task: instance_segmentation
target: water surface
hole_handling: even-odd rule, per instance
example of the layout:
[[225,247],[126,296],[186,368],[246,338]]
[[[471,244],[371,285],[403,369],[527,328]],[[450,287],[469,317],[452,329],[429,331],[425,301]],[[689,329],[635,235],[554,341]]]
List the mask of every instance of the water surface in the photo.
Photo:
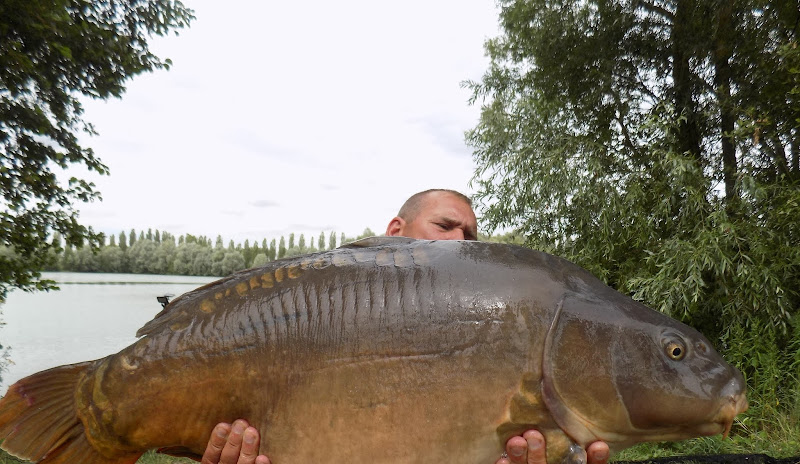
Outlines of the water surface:
[[179,295],[218,278],[214,277],[84,273],[43,273],[43,277],[58,282],[59,291],[29,293],[15,290],[10,293],[5,304],[0,308],[5,325],[0,328],[0,344],[10,349],[8,353],[11,363],[2,374],[0,385],[0,395],[4,395],[7,387],[22,377],[55,366],[100,358],[118,351],[136,340],[135,332],[162,309],[155,297],[167,294]]

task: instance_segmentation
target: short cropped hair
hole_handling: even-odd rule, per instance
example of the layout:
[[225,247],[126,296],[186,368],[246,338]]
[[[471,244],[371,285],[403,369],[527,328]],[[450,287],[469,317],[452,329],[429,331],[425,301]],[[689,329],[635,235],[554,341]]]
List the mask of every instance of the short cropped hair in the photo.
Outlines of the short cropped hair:
[[417,216],[421,210],[424,199],[431,193],[441,192],[450,194],[462,200],[472,208],[472,202],[470,198],[458,191],[446,189],[430,189],[412,195],[401,207],[397,215],[407,222],[413,221]]

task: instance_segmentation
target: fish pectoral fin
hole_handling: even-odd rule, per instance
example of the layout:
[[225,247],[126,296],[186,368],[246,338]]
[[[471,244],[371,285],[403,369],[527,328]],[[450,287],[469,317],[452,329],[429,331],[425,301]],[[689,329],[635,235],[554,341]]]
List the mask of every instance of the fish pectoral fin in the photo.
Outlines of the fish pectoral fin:
[[175,457],[184,457],[192,459],[196,461],[201,461],[202,455],[186,447],[182,446],[172,446],[170,447],[165,447],[157,449],[157,453],[169,455]]

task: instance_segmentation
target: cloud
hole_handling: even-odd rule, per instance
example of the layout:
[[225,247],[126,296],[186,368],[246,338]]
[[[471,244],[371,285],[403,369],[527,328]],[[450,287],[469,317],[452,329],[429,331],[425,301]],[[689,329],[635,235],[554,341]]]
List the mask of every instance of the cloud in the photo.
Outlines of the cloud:
[[418,127],[431,138],[434,143],[450,154],[460,157],[472,158],[472,151],[465,141],[465,131],[469,129],[466,122],[462,119],[442,114],[438,115],[430,115],[419,118],[409,119],[409,123]]
[[256,200],[258,201],[254,201],[250,202],[250,205],[257,208],[270,208],[279,207],[280,203],[274,201],[268,200]]

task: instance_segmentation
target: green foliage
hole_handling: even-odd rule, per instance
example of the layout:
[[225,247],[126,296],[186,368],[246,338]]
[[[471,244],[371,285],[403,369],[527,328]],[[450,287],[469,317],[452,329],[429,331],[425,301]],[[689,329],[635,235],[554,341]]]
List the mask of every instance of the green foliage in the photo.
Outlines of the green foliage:
[[485,44],[492,63],[480,82],[469,82],[475,102],[482,103],[480,123],[467,136],[475,149],[477,197],[482,205],[480,217],[487,230],[503,227],[525,237],[526,244],[574,260],[619,290],[700,329],[745,373],[753,400],[741,430],[754,436],[780,429],[798,433],[797,362],[800,356],[797,328],[800,291],[800,107],[798,76],[800,66],[794,32],[800,16],[796,2],[677,2],[664,9],[648,3],[523,0],[501,0],[501,35]]
[[506,244],[519,245],[521,246],[525,244],[525,238],[522,234],[515,232],[509,232],[504,234],[498,235],[486,235],[479,233],[478,239],[481,241],[496,243],[502,243]]
[[259,267],[265,265],[268,261],[267,255],[264,253],[260,253],[255,256],[253,260],[252,267]]
[[244,269],[245,267],[244,259],[241,253],[235,250],[226,252],[221,263],[221,275],[228,275],[238,270]]
[[341,240],[339,246],[351,242],[359,240],[370,237],[377,236],[371,229],[366,227],[363,232],[354,238],[350,237],[345,237],[343,233],[340,239]]
[[51,263],[52,253],[59,251],[48,238],[57,231],[67,245],[95,247],[100,241],[98,234],[78,222],[74,204],[100,199],[92,183],[73,177],[64,182],[63,171],[76,164],[99,174],[107,174],[107,169],[89,148],[82,147],[78,140],[78,132],[94,133],[92,126],[81,119],[83,109],[79,99],[85,97],[105,99],[122,95],[127,80],[142,72],[167,67],[170,62],[161,60],[148,50],[148,38],[187,26],[193,15],[179,1],[123,2],[112,3],[28,0],[10,0],[0,3],[0,97],[0,188],[3,200],[0,204],[0,246],[14,251],[0,256],[0,301],[12,286],[28,290],[49,288],[53,283],[39,280],[39,271]]
[[286,244],[284,237],[282,236],[280,240],[277,254],[277,258],[280,259],[286,256]]

